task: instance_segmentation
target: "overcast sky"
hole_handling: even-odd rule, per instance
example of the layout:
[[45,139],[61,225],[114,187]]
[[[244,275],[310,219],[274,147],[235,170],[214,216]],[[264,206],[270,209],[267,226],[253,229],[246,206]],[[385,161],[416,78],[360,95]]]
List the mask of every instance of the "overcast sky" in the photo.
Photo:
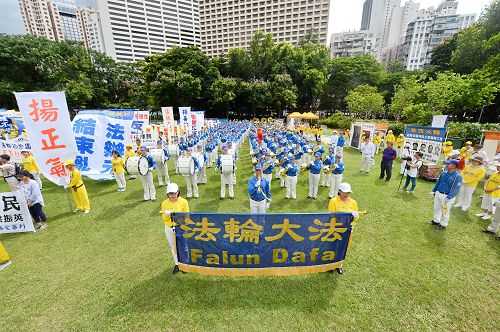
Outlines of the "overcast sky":
[[[352,30],[356,30],[360,28],[363,0],[331,0],[329,30],[329,35],[334,32],[340,32]],[[18,0],[0,0],[0,33],[17,34],[23,34],[25,33],[19,7]],[[493,0],[460,0],[458,10],[460,14],[465,14],[474,13],[478,14]],[[422,0],[413,2],[420,2],[420,8],[426,8],[430,6],[437,6],[442,0]],[[78,6],[92,6],[97,7],[97,0],[75,0]],[[400,1],[404,4],[405,0]]]

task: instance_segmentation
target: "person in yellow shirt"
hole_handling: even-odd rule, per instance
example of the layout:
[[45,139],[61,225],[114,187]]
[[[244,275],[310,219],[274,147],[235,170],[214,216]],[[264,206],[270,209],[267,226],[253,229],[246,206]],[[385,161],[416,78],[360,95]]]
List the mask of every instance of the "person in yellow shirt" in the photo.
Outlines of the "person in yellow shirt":
[[393,143],[394,146],[395,140],[396,140],[392,130],[389,130],[386,136],[385,143],[387,146],[387,143]]
[[[359,219],[358,206],[356,201],[350,197],[351,191],[352,193],[351,186],[347,183],[341,183],[338,188],[338,195],[330,200],[328,208],[328,212],[344,212],[351,213],[354,218],[351,224],[353,227]],[[342,266],[336,269],[339,274],[343,274],[343,269]],[[352,236],[352,230],[351,232],[351,238]],[[328,272],[333,272],[332,270]]]
[[38,184],[41,190],[42,188],[42,183],[40,177],[40,170],[34,158],[30,153],[29,151],[25,150],[24,149],[21,153],[23,157],[22,160],[23,166],[25,170],[32,174],[34,179]]
[[112,155],[113,155],[111,162],[112,162],[112,170],[118,185],[118,192],[121,192],[126,190],[125,169],[124,161],[121,157],[118,151],[113,151]]
[[12,263],[9,255],[5,248],[3,246],[1,242],[0,243],[0,270],[4,268]]
[[381,139],[380,132],[376,131],[374,136],[373,139],[373,143],[375,146],[375,154],[379,154],[380,145],[381,143]]
[[[135,157],[136,155],[135,150],[134,152],[132,144],[128,143],[130,144],[126,144],[126,149],[124,154],[125,160],[123,161],[127,162],[125,161],[130,157]],[[130,180],[136,179],[136,177],[135,175],[131,175],[130,178]]]
[[400,134],[396,139],[395,148],[396,146],[397,157],[401,158],[403,151],[403,147],[405,138],[403,134]]
[[90,212],[90,205],[85,185],[84,185],[80,171],[76,168],[73,160],[66,160],[63,164],[70,172],[70,182],[65,188],[69,187],[72,189],[72,193],[74,200],[76,204],[76,209],[74,212],[82,211],[86,214]]
[[171,183],[167,185],[166,191],[168,198],[162,202],[160,212],[165,225],[165,235],[171,249],[172,256],[175,264],[173,271],[173,274],[179,272],[177,252],[176,249],[176,244],[175,229],[176,223],[172,219],[172,213],[189,212],[189,205],[186,199],[180,197],[180,191],[178,185],[175,183]]
[[136,140],[137,149],[136,147],[136,154],[139,155],[141,154],[140,150],[141,146],[142,146],[141,141],[138,137]]
[[482,198],[481,209],[482,207],[483,212],[475,215],[485,220],[489,220],[495,212],[496,207],[495,204],[496,202],[500,201],[500,162],[496,162],[496,172],[491,175],[486,182],[484,186],[484,192]]
[[474,150],[472,146],[472,142],[471,141],[467,141],[465,144],[465,146],[460,149],[460,158],[465,158],[466,163],[470,158]]
[[448,141],[444,143],[444,146],[442,152],[444,156],[445,161],[450,155],[453,150],[453,143],[449,141]]
[[459,192],[457,196],[457,202],[453,207],[460,207],[463,211],[467,211],[471,204],[473,192],[474,192],[476,188],[479,181],[485,177],[486,173],[486,169],[482,166],[484,162],[482,157],[476,157],[471,160],[471,164],[467,165],[462,171],[462,185]]

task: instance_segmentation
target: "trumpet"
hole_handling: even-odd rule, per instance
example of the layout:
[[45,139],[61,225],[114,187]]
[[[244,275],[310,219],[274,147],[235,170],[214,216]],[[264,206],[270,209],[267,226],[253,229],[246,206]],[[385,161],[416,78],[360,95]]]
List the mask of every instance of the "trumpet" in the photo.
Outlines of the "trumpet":
[[286,177],[287,175],[286,173],[288,168],[284,168],[280,170],[279,175],[281,177]]
[[276,165],[274,166],[279,166],[280,165],[280,161],[279,160],[275,160],[274,164]]
[[309,149],[308,148],[307,152],[310,156],[311,155],[313,154],[313,150]]
[[253,157],[255,158],[252,158],[252,164],[255,166],[258,162],[257,158]]

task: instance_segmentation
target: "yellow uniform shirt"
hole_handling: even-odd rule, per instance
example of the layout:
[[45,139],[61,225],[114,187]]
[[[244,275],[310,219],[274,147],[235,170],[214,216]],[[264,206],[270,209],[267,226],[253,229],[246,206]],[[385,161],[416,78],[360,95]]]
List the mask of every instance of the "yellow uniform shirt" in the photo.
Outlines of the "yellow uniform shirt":
[[10,256],[9,255],[3,246],[1,242],[0,243],[0,264],[2,264],[8,262],[10,260]]
[[133,149],[129,149],[131,150],[125,150],[124,157],[125,155],[125,160],[129,158],[129,157],[133,157],[137,155],[136,154]]
[[460,156],[461,158],[465,158],[467,161],[470,158],[473,152],[473,149],[471,148],[469,149],[465,146],[460,149]]
[[445,158],[449,157],[451,153],[453,150],[453,146],[444,146],[443,151],[442,151]]
[[83,183],[82,177],[80,172],[75,166],[72,171],[71,169],[70,176],[70,181],[68,185],[68,187],[72,187],[74,186],[78,187],[82,185]]
[[[494,172],[486,182],[486,190],[491,190],[500,187],[500,172]],[[499,189],[494,190],[494,191],[486,193],[488,195],[494,198],[500,198],[500,189]]]
[[22,159],[23,167],[29,172],[40,172],[40,170],[33,156],[29,156],[27,157],[23,157]]
[[122,158],[121,157],[115,158],[113,156],[112,161],[112,165],[113,173],[118,174],[124,173],[125,171],[124,166],[124,162]]
[[484,178],[486,174],[486,170],[484,167],[480,166],[467,165],[462,171],[462,184],[469,187],[476,187],[479,181]]
[[375,135],[373,139],[373,144],[378,145],[381,143],[381,139],[380,135]]
[[163,212],[167,210],[171,211],[172,212],[189,212],[189,206],[187,200],[181,197],[180,196],[176,202],[171,202],[168,198],[162,202],[161,208],[162,214],[162,218],[165,224],[166,225],[171,227],[175,226],[175,224],[172,220],[170,216],[166,216]]
[[404,143],[404,139],[406,138],[402,137],[399,137],[398,135],[398,138],[396,140],[396,147],[400,148],[402,147]]
[[388,142],[394,143],[395,139],[395,136],[391,133],[389,134],[387,134],[386,139],[386,143],[390,143]]
[[[337,197],[332,198],[329,203],[328,210],[330,212],[354,212],[352,211],[358,212],[358,208],[357,203],[354,199],[350,198],[347,202],[342,201],[339,196],[335,196]],[[352,224],[355,224],[359,218],[357,218],[353,220]]]

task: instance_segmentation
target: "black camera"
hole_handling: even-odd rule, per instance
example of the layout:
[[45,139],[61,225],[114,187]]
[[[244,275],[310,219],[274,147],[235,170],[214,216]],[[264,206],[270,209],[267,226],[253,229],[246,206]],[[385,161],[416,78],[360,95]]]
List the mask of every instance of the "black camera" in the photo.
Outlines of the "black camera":
[[402,160],[404,160],[408,162],[411,162],[412,161],[412,157],[408,156],[409,157],[403,157]]

